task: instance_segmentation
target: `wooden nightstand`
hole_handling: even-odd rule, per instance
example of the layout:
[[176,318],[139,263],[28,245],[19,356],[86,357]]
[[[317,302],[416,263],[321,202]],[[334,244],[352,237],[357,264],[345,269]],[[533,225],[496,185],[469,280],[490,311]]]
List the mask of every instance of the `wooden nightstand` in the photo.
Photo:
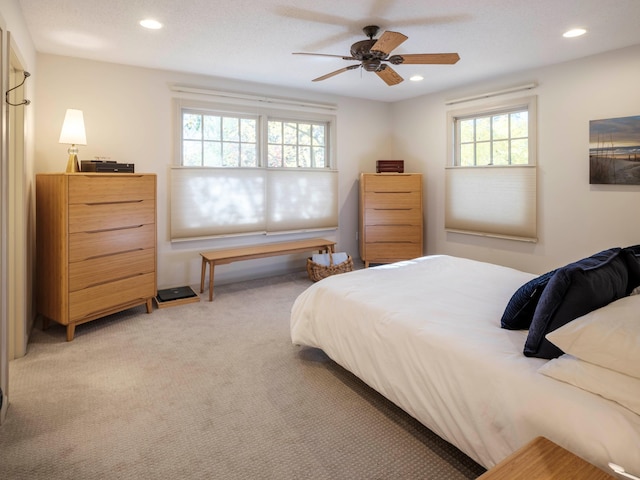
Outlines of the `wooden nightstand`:
[[615,480],[617,479],[572,453],[543,437],[537,437],[528,444],[512,454],[481,476],[476,480]]

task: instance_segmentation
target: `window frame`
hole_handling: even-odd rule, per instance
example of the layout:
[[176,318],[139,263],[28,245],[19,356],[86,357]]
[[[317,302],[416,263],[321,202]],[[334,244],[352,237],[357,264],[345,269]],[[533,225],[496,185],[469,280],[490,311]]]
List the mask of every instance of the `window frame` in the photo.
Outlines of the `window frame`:
[[[456,164],[462,166],[520,165],[529,165],[528,140],[528,109],[521,107],[511,109],[480,116],[474,115],[467,117],[456,117],[455,135],[456,139]],[[517,136],[512,135],[513,116],[522,113],[527,114],[527,126],[526,135]],[[514,144],[526,140],[526,163],[515,163],[514,158]],[[473,128],[473,139],[467,141],[463,137],[462,129],[465,122],[472,122]],[[478,139],[478,124],[482,121],[488,121],[489,125],[487,138]],[[463,147],[471,147],[473,165],[463,164]],[[499,127],[495,121],[502,117],[506,119],[506,135],[501,137],[497,131]],[[498,155],[500,143],[506,147],[506,162],[501,160]],[[483,156],[479,153],[480,147],[486,147],[488,163],[479,163]]]
[[[479,103],[466,108],[447,111],[447,159],[445,165],[445,175],[444,228],[448,232],[482,236],[537,243],[537,95],[523,97],[501,99],[497,101]],[[478,118],[521,110],[528,110],[528,164],[513,164],[509,158],[509,164],[476,165],[460,165],[459,119]]]
[[[225,144],[237,144],[240,152],[242,149],[242,145],[250,142],[243,142],[241,137],[236,141],[225,140],[222,135],[224,128],[224,118],[231,118],[239,121],[246,120],[251,120],[255,121],[256,128],[255,135],[255,153],[257,166],[259,166],[260,156],[260,149],[259,130],[260,118],[256,115],[245,114],[214,111],[208,111],[201,109],[195,109],[187,107],[182,107],[179,114],[181,127],[179,135],[180,151],[180,165],[187,167],[203,167],[226,168],[252,168],[240,165],[217,166],[215,165],[205,165],[204,153],[206,144],[215,142],[220,143],[220,147],[223,153]],[[198,139],[184,138],[184,114],[200,115],[203,119],[204,116],[217,117],[221,118],[220,132],[221,136],[219,140],[213,140],[204,138]],[[201,157],[202,165],[183,165],[185,142],[200,142]],[[238,162],[242,163],[242,153],[238,158]],[[201,128],[204,136],[204,121]],[[221,157],[225,156],[222,153]]]
[[[236,116],[240,118],[255,118],[257,122],[256,143],[257,167],[231,167],[201,166],[205,168],[250,168],[283,169],[338,170],[337,164],[335,143],[336,133],[336,116],[331,114],[317,112],[310,108],[301,107],[296,109],[290,108],[277,108],[273,107],[265,108],[261,106],[238,104],[231,104],[176,98],[174,102],[176,125],[173,130],[175,149],[174,161],[173,165],[183,167],[190,167],[182,164],[183,152],[182,129],[182,114],[184,110],[222,116]],[[268,167],[268,123],[271,120],[286,122],[325,124],[325,167]]]
[[[188,98],[174,98],[174,159],[171,166],[170,242],[178,242],[246,235],[275,235],[333,230],[338,229],[339,207],[339,190],[336,154],[336,115],[316,111],[311,107],[297,105],[280,109],[270,105],[266,108],[260,104],[237,102],[228,104]],[[183,113],[193,113],[242,118],[251,117],[257,119],[256,130],[257,166],[183,166]],[[282,122],[290,122],[325,125],[325,165],[321,167],[269,167],[268,162],[268,125],[271,120]],[[239,211],[229,216],[230,209],[246,203],[255,205],[255,223],[250,211]],[[287,204],[277,200],[284,190],[291,193],[293,199]],[[217,187],[221,185],[231,185],[234,189],[221,197]],[[251,193],[252,201],[235,196],[243,188]],[[247,176],[249,183],[255,176],[257,183],[247,189],[247,185],[237,183]],[[283,186],[276,186],[283,178],[289,179]],[[236,224],[228,218],[239,218],[241,223]],[[215,205],[217,211],[209,209],[205,205]],[[304,198],[305,202],[301,205],[296,199]],[[232,202],[221,202],[220,197]]]
[[[447,166],[459,167],[480,168],[494,166],[522,166],[526,165],[535,166],[537,162],[537,95],[528,96],[485,103],[476,106],[453,110],[447,112],[447,135],[448,139]],[[512,164],[510,159],[508,165],[499,164],[481,165],[460,165],[460,137],[458,121],[473,118],[479,118],[496,115],[502,113],[512,113],[526,109],[528,113],[528,164]]]
[[[329,145],[330,141],[329,128],[329,121],[305,120],[274,116],[268,116],[265,120],[265,141],[264,143],[266,147],[265,160],[267,168],[275,168],[279,169],[286,168],[302,168],[323,169],[329,167]],[[308,124],[313,132],[313,126],[324,126],[324,143],[322,147],[324,154],[323,164],[326,166],[320,167],[313,166],[315,163],[313,152],[314,150],[313,133],[310,134],[310,142],[308,146],[310,150],[309,166],[300,166],[300,148],[304,148],[308,145],[301,144],[299,138],[300,124]],[[269,150],[272,145],[281,145],[284,150],[284,146],[295,147],[296,151],[296,167],[288,167],[283,165],[276,167],[269,166],[269,162],[270,154]],[[296,123],[297,139],[295,144],[285,142],[285,132],[281,132],[282,138],[282,142],[276,143],[271,143],[269,136],[270,122],[278,122],[282,125]],[[285,161],[283,153],[281,164]]]

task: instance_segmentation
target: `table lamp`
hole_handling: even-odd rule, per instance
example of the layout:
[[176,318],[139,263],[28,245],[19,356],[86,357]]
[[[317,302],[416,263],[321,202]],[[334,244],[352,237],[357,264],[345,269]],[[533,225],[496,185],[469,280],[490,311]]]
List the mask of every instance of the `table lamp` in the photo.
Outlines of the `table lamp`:
[[80,170],[77,156],[78,150],[77,145],[86,145],[86,136],[82,111],[75,109],[67,109],[64,120],[59,140],[59,143],[71,145],[68,150],[69,157],[66,169],[66,173],[79,172]]

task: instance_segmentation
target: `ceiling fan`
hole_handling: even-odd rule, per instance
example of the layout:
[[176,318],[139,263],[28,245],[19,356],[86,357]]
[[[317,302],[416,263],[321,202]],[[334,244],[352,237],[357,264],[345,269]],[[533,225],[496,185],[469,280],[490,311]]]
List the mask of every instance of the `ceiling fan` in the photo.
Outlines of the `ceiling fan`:
[[356,42],[352,45],[350,50],[351,56],[347,56],[315,53],[294,52],[295,55],[309,55],[341,58],[350,61],[359,61],[359,64],[353,64],[314,79],[312,81],[321,81],[347,71],[356,69],[360,67],[369,72],[374,72],[391,87],[403,81],[402,77],[384,61],[394,65],[407,64],[455,64],[460,58],[457,53],[413,54],[389,55],[392,51],[409,38],[401,33],[386,30],[378,39],[374,39],[379,30],[379,26],[367,26],[362,29],[369,39]]

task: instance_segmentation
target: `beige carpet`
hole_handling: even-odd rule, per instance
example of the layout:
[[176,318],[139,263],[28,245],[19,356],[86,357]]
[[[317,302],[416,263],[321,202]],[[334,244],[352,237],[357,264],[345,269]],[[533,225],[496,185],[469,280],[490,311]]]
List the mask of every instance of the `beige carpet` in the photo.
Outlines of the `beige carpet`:
[[473,479],[485,470],[452,447],[316,350],[292,346],[289,335],[289,313],[295,297],[311,284],[303,272],[273,278],[216,287],[216,299],[188,305],[155,310],[151,315],[138,308],[77,327],[75,341],[66,343],[64,327],[56,325],[43,332],[38,324],[31,337],[27,356],[10,363],[10,404],[7,421],[0,429],[0,479],[439,479]]

